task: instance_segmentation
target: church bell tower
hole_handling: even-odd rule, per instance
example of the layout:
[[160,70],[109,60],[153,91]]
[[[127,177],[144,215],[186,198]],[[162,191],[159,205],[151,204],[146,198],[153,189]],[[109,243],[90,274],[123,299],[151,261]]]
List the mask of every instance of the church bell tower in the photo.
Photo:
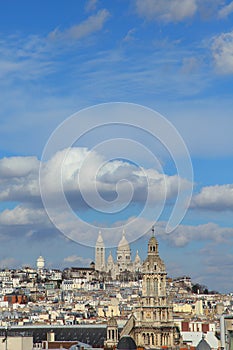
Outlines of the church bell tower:
[[167,298],[166,278],[167,276],[165,265],[159,255],[158,248],[158,243],[154,233],[154,228],[152,228],[152,235],[148,243],[148,250],[147,257],[142,265],[142,273],[143,277],[142,284],[142,294],[138,305],[135,309],[133,314],[123,329],[122,335],[127,333],[134,338],[137,345],[147,348],[161,348],[165,347],[172,348],[179,344],[179,335],[174,325],[172,307]]
[[95,249],[95,269],[98,271],[105,271],[105,247],[101,232],[102,231],[99,231],[98,240],[97,238]]

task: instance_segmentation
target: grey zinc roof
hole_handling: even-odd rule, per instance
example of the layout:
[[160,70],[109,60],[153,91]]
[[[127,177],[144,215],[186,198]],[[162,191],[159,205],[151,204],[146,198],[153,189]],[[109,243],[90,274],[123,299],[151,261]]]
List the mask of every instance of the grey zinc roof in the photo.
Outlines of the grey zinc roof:
[[198,343],[198,344],[196,348],[198,350],[211,350],[211,347],[210,346],[204,338]]

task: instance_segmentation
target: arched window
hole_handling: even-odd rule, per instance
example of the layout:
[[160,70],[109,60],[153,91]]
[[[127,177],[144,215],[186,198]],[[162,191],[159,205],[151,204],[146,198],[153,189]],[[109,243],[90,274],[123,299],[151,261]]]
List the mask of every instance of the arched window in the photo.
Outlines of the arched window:
[[150,280],[148,277],[146,281],[146,286],[147,294],[151,293],[150,292]]
[[142,334],[144,345],[146,340],[145,337],[145,333]]
[[158,280],[156,279],[154,279],[154,291],[157,296],[158,294]]

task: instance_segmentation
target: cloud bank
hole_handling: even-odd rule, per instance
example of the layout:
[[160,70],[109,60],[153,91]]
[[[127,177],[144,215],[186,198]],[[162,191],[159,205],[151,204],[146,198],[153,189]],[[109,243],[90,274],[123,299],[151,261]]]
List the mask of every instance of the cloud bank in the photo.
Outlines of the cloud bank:
[[136,9],[138,14],[143,17],[150,20],[160,19],[166,22],[177,21],[181,21],[186,18],[191,17],[196,13],[197,7],[196,0],[172,0],[174,1],[166,0],[156,0],[158,1],[150,0],[136,0]]
[[232,211],[233,209],[233,184],[225,184],[227,185],[223,185],[207,186],[202,188],[200,193],[194,196],[191,203],[191,208],[202,209],[217,211]]

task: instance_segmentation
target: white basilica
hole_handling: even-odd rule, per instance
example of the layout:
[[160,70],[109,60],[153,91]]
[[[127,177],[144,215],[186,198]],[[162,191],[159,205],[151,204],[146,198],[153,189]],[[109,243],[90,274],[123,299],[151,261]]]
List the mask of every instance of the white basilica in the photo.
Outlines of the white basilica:
[[111,274],[111,277],[114,279],[123,272],[127,271],[133,273],[140,272],[141,268],[141,260],[137,250],[137,252],[134,261],[132,261],[131,256],[131,250],[128,242],[125,236],[125,231],[123,230],[121,239],[118,245],[117,250],[117,258],[115,262],[113,258],[111,251],[107,259],[107,263],[105,260],[105,247],[101,232],[99,232],[98,238],[96,242],[95,251],[95,269],[100,272]]

